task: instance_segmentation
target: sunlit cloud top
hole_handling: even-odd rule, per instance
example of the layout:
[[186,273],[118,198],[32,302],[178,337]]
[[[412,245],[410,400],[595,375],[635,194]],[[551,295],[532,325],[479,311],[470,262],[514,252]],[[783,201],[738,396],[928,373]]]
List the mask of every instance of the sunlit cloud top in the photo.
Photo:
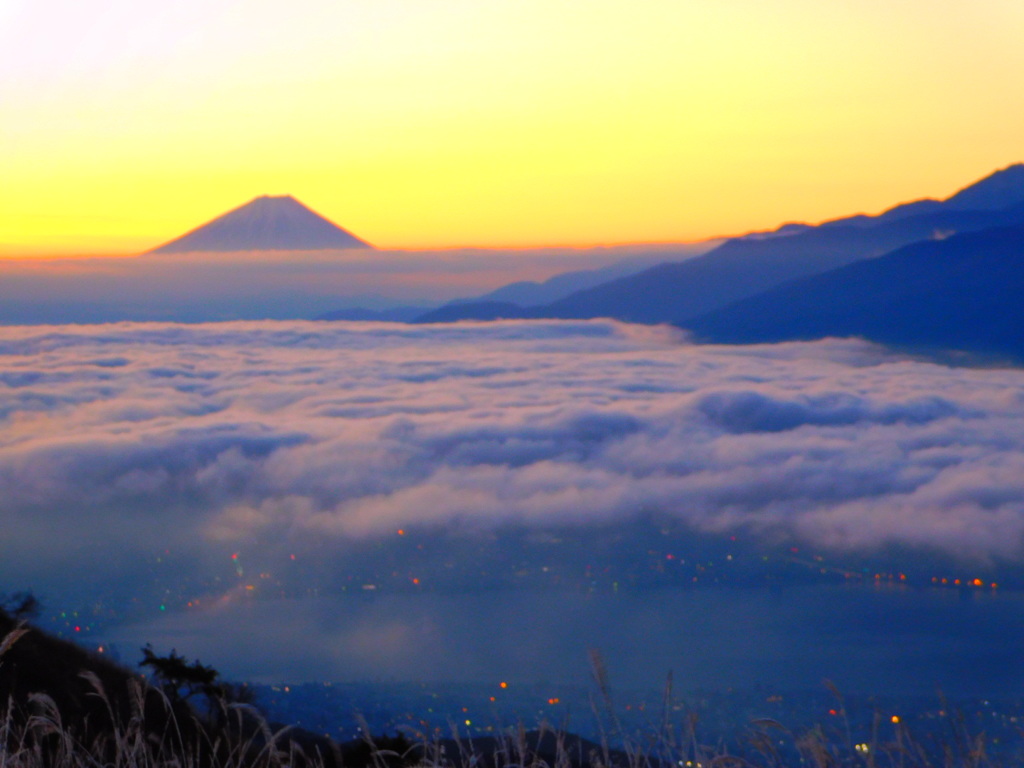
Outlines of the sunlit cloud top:
[[568,2],[368,1],[130,3],[125,0],[1,0],[0,10],[0,253],[134,252],[154,246],[260,193],[291,193],[352,231],[383,247],[579,244],[693,239],[800,219],[820,219],[927,195],[940,196],[1020,157],[1024,120],[1016,74],[1024,70],[1024,49],[1018,44],[1024,9],[1016,0],[823,3],[800,0],[680,3],[673,0]]

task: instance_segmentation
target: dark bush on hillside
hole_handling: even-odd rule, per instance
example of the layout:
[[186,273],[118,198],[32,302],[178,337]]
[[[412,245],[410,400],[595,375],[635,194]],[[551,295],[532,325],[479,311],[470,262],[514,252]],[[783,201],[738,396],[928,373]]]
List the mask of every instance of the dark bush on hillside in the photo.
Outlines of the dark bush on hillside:
[[0,594],[0,609],[4,611],[17,621],[31,620],[37,617],[41,609],[41,604],[31,591],[15,592],[10,595]]

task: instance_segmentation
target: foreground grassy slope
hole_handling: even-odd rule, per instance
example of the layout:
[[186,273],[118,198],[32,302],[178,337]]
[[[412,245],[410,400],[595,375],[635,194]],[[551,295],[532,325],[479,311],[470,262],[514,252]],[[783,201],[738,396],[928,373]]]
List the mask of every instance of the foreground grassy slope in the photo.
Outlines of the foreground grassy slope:
[[699,741],[695,715],[672,706],[671,688],[666,690],[664,710],[643,733],[624,734],[614,711],[601,664],[595,664],[598,691],[593,704],[608,727],[598,744],[543,725],[533,732],[512,724],[490,737],[467,739],[453,723],[450,737],[441,739],[410,734],[337,744],[311,733],[268,725],[251,707],[220,702],[204,713],[129,670],[71,644],[24,625],[0,609],[0,767],[111,768],[268,768],[334,766],[393,768],[420,766],[427,768],[755,768],[865,766],[931,766],[949,768],[1024,764],[1024,749],[1000,749],[1000,759],[990,757],[986,736],[969,733],[962,719],[952,717],[938,740],[916,741],[906,725],[877,713],[869,733],[852,733],[839,692],[834,690],[839,726],[792,731],[776,721],[763,719],[750,723],[743,744]]

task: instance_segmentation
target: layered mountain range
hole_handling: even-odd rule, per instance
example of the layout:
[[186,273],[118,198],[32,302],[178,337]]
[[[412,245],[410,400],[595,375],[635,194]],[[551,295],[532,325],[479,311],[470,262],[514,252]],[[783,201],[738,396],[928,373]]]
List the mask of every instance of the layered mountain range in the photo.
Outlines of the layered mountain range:
[[702,256],[679,263],[662,263],[634,274],[591,285],[544,304],[530,306],[494,299],[453,303],[418,317],[415,322],[447,322],[464,319],[609,317],[640,323],[673,323],[694,331],[700,340],[722,342],[772,341],[855,335],[904,346],[958,348],[1024,357],[1024,300],[1016,301],[1024,282],[1024,164],[1015,164],[988,176],[943,200],[925,199],[899,205],[875,216],[857,215],[815,225],[787,224],[775,230],[731,239]]

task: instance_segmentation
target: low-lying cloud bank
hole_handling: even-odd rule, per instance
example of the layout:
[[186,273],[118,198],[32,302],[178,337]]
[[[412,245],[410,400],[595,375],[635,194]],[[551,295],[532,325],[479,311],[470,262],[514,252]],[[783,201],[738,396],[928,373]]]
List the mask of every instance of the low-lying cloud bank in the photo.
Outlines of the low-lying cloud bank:
[[356,307],[377,309],[400,305],[431,307],[453,299],[476,296],[518,281],[542,281],[567,271],[588,270],[620,263],[638,263],[637,271],[657,261],[682,260],[708,251],[717,243],[706,243],[575,249],[396,251],[369,250],[163,254],[129,258],[5,259],[0,277],[0,323],[76,323],[132,321],[207,322],[246,319],[311,319],[338,309]]
[[959,558],[1018,559],[1024,538],[1024,371],[954,368],[901,358],[864,342],[841,340],[748,347],[693,346],[674,330],[599,321],[539,321],[432,326],[295,322],[24,327],[0,328],[0,510],[5,578],[81,562],[91,573],[114,572],[138,553],[248,549],[295,552],[336,542],[368,541],[404,528],[420,531],[487,530],[510,522],[541,526],[626,520],[650,511],[676,516],[697,531],[783,536],[833,549],[861,551],[893,544],[936,550]]

